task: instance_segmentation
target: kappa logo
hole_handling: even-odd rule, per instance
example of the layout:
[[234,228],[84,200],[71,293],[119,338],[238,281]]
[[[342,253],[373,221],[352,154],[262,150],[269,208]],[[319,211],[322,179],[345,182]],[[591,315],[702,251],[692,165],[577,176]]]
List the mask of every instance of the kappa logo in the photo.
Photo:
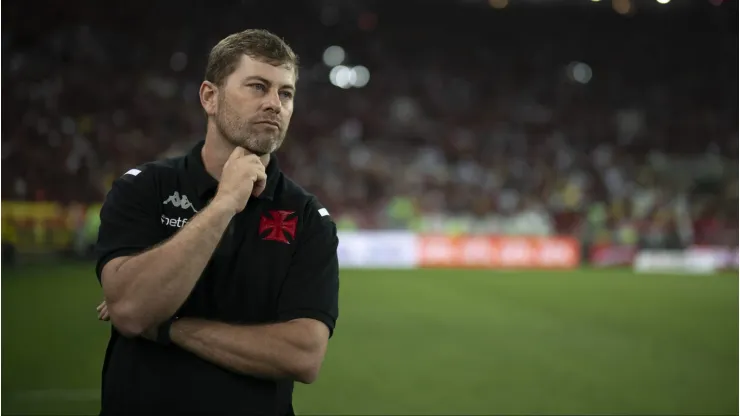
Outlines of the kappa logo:
[[176,191],[163,202],[164,206],[169,203],[176,207],[181,208],[187,210],[189,209],[196,213],[197,211],[189,200],[187,196],[183,194],[181,198],[180,193]]
[[287,244],[291,244],[286,235],[290,236],[291,240],[294,240],[297,227],[298,218],[297,216],[290,219],[286,218],[296,213],[294,211],[280,210],[268,210],[268,216],[260,217],[259,234],[261,237],[267,230],[270,233],[263,237],[263,240],[268,240],[281,242]]

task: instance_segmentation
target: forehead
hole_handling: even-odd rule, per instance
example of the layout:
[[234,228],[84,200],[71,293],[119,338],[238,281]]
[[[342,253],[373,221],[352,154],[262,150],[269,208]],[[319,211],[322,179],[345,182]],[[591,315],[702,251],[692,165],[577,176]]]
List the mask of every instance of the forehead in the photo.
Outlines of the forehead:
[[285,65],[275,66],[265,62],[258,60],[246,55],[242,55],[240,62],[230,78],[238,81],[248,77],[260,77],[274,84],[282,86],[295,86],[295,72],[292,67]]

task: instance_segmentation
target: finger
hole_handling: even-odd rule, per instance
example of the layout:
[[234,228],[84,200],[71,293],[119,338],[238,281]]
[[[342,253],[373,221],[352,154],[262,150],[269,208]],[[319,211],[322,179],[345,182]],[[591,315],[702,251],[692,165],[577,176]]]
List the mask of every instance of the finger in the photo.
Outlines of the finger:
[[109,316],[110,318],[107,308],[107,306],[100,311],[98,318],[105,321],[109,320]]
[[243,157],[247,154],[245,149],[239,146],[237,146],[232,152],[228,160],[238,159],[239,158]]
[[266,176],[259,177],[259,175],[258,174],[258,178],[254,183],[252,193],[253,196],[257,196],[257,197],[265,190],[266,186]]
[[96,307],[96,311],[100,312],[102,308],[103,309],[106,305],[105,301],[104,301]]
[[253,183],[266,180],[266,173],[264,167],[260,166],[251,167],[245,172],[248,176],[248,178],[252,180]]
[[252,196],[257,197],[259,197],[265,189],[267,187],[263,184],[257,183],[254,184],[252,191]]
[[242,168],[246,171],[251,171],[263,168],[262,167],[257,157],[253,155],[248,155],[238,160],[238,162]]

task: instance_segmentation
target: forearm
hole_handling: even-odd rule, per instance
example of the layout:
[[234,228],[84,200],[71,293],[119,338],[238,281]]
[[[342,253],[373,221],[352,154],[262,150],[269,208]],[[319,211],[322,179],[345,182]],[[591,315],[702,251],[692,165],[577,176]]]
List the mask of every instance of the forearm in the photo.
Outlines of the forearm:
[[296,321],[266,325],[242,326],[204,320],[184,318],[175,322],[171,329],[171,338],[173,343],[208,361],[228,370],[252,376],[273,379],[290,379],[305,383],[311,383],[316,379],[325,351],[325,344],[320,341],[321,335],[317,335],[311,328]]
[[174,236],[163,244],[136,256],[130,258],[118,266],[107,288],[106,294],[106,298],[110,306],[114,323],[118,317],[126,321],[129,326],[137,329],[131,332],[141,331],[158,324],[172,316],[188,297],[211,257],[234,213],[217,204],[213,203],[198,214]]

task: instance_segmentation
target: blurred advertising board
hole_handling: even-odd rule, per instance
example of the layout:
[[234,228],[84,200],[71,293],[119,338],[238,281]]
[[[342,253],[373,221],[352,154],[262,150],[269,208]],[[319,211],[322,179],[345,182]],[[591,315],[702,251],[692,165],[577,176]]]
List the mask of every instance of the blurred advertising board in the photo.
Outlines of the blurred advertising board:
[[460,236],[415,234],[407,231],[339,231],[339,262],[341,267],[348,268],[431,268],[526,269],[566,269],[578,267],[580,262],[579,242],[571,238],[551,237]]
[[690,256],[710,256],[716,268],[720,270],[738,270],[739,254],[737,247],[707,246],[692,246],[685,251]]
[[589,264],[595,267],[619,267],[632,266],[633,262],[638,251],[637,247],[630,245],[615,245],[605,244],[603,245],[595,245],[590,248],[589,253]]
[[580,263],[579,243],[575,239],[564,237],[483,236],[463,236],[419,235],[418,240],[418,267],[427,268],[469,268],[492,269],[569,269],[578,267]]
[[416,266],[416,254],[417,240],[415,234],[405,231],[338,231],[339,245],[338,250],[339,266],[345,268],[384,268],[395,269],[412,268]]
[[717,253],[710,250],[702,249],[689,249],[685,250],[641,250],[637,255],[634,262],[634,268],[635,272],[654,273],[685,274],[710,274],[723,269],[726,263],[724,259],[716,255]]

